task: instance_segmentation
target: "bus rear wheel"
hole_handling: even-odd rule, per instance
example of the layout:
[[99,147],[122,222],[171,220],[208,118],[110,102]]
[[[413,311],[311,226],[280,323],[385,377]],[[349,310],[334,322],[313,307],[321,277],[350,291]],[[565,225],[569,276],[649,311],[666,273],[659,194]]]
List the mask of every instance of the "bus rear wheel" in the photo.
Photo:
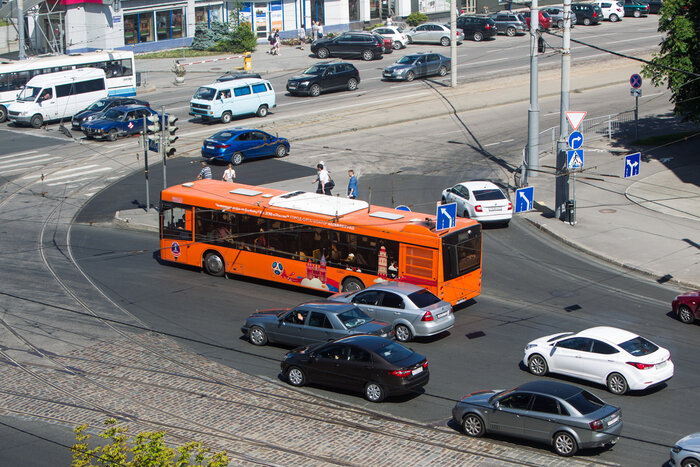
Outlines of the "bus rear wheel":
[[350,277],[345,279],[342,283],[342,292],[351,292],[358,291],[364,289],[364,284],[359,280],[355,278]]
[[223,259],[218,253],[214,252],[207,252],[204,258],[204,268],[207,273],[213,276],[222,277],[225,273],[225,264]]

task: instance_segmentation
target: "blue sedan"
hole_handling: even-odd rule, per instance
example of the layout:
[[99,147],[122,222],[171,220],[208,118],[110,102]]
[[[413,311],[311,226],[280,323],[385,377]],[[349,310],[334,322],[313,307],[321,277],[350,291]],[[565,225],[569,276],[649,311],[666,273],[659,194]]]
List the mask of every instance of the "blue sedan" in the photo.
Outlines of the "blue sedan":
[[245,159],[249,159],[269,156],[282,157],[286,156],[290,150],[289,141],[285,138],[280,138],[260,130],[236,128],[221,131],[204,140],[201,152],[202,157],[209,159],[230,162],[235,165],[241,164]]
[[98,118],[81,124],[81,129],[88,139],[94,138],[105,139],[112,141],[116,140],[120,136],[127,136],[141,133],[143,129],[143,119],[157,113],[148,107],[139,105],[116,106],[108,110]]

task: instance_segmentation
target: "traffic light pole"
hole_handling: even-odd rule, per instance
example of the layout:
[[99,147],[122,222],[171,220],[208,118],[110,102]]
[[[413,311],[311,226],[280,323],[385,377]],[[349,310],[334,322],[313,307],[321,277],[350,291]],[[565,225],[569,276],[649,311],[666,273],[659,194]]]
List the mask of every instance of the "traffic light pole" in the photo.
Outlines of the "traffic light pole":
[[537,0],[532,0],[530,12],[530,102],[528,110],[528,132],[527,161],[526,166],[523,171],[523,183],[526,187],[530,177],[536,177],[539,169],[539,120],[540,112],[538,104],[538,44],[539,12]]
[[570,74],[571,60],[570,37],[571,13],[571,0],[564,0],[563,8],[564,26],[562,42],[561,83],[560,114],[560,132],[557,144],[555,175],[555,218],[566,221],[569,214],[567,214],[566,204],[569,199],[570,194],[570,190],[567,160],[567,152],[568,144],[567,140],[568,128],[566,113],[569,109],[570,100]]
[[450,4],[450,60],[451,58],[450,85],[453,88],[457,86],[457,44],[456,35],[457,31],[456,24],[456,19],[457,15],[456,10],[456,0],[453,0]]
[[163,168],[163,189],[167,189],[167,179],[166,158],[166,154],[165,145],[167,137],[167,118],[165,115],[165,108],[164,105],[161,109],[161,135],[159,149],[160,155],[162,156]]
[[150,201],[149,178],[148,153],[149,148],[148,147],[148,129],[146,116],[143,116],[143,143],[144,153],[145,169],[146,195],[146,212],[148,212],[150,208]]

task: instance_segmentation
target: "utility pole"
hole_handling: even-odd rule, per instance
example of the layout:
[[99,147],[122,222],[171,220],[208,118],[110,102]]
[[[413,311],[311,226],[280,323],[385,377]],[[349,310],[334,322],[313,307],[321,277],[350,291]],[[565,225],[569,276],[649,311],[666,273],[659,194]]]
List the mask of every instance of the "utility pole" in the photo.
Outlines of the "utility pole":
[[18,51],[19,55],[18,56],[19,60],[23,60],[26,59],[25,50],[25,45],[24,38],[25,40],[24,23],[23,0],[17,0],[17,11],[18,45]]
[[166,171],[166,157],[165,144],[167,136],[167,131],[166,127],[167,123],[167,118],[165,114],[165,108],[163,105],[161,108],[161,133],[159,149],[160,155],[162,156],[163,168],[163,187],[164,191],[167,187]]
[[452,0],[450,3],[450,47],[451,69],[450,73],[451,77],[451,87],[457,87],[457,57],[456,12],[456,0]]
[[147,119],[144,114],[143,119],[143,128],[142,139],[144,151],[145,174],[146,190],[146,212],[150,211],[150,202],[149,179],[148,152],[149,150],[148,127]]
[[565,220],[566,212],[566,203],[569,198],[569,179],[567,161],[567,152],[568,144],[567,140],[568,128],[566,113],[569,109],[570,85],[570,70],[571,62],[570,39],[571,7],[571,0],[564,0],[563,8],[564,24],[562,43],[561,88],[560,113],[560,130],[559,139],[557,142],[555,189],[555,217],[561,220]]
[[537,172],[539,168],[539,118],[538,95],[538,44],[539,12],[537,0],[532,0],[530,15],[530,100],[528,112],[528,137],[527,160],[525,169],[523,172],[524,177],[523,184],[525,187],[529,178],[537,176]]

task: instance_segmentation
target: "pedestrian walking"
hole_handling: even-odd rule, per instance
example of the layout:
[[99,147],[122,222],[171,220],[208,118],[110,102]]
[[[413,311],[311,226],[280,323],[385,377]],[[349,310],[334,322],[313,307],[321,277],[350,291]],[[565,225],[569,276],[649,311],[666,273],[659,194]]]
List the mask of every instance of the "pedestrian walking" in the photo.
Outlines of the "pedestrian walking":
[[318,33],[318,37],[319,39],[323,38],[323,26],[322,22],[319,21],[317,25]]
[[306,36],[305,27],[303,24],[299,27],[298,32],[298,36],[300,43],[300,49],[304,51],[304,47],[306,40]]
[[267,53],[272,55],[274,53],[275,43],[274,35],[274,31],[271,31],[269,35],[268,36],[268,41],[270,45],[270,49]]
[[388,16],[386,20],[386,25],[387,27],[391,27],[392,25],[392,16]]
[[316,179],[311,183],[317,183],[317,190],[316,192],[320,194],[331,195],[331,190],[335,185],[330,176],[323,163],[319,163],[317,166],[318,173]]
[[356,199],[358,195],[358,182],[353,169],[348,170],[349,181],[347,192],[347,197],[351,199]]
[[204,160],[201,163],[201,167],[202,167],[197,177],[198,180],[205,179],[212,179],[212,173],[211,169]]
[[227,168],[224,172],[222,178],[223,181],[229,182],[233,183],[233,179],[237,178],[236,177],[236,173],[234,169],[233,168],[233,164],[229,163]]
[[317,21],[313,20],[312,23],[311,29],[312,31],[312,40],[315,41],[318,39],[318,25]]
[[280,42],[279,30],[278,28],[275,32],[274,36],[273,53],[275,55],[280,55],[280,47],[281,43]]

